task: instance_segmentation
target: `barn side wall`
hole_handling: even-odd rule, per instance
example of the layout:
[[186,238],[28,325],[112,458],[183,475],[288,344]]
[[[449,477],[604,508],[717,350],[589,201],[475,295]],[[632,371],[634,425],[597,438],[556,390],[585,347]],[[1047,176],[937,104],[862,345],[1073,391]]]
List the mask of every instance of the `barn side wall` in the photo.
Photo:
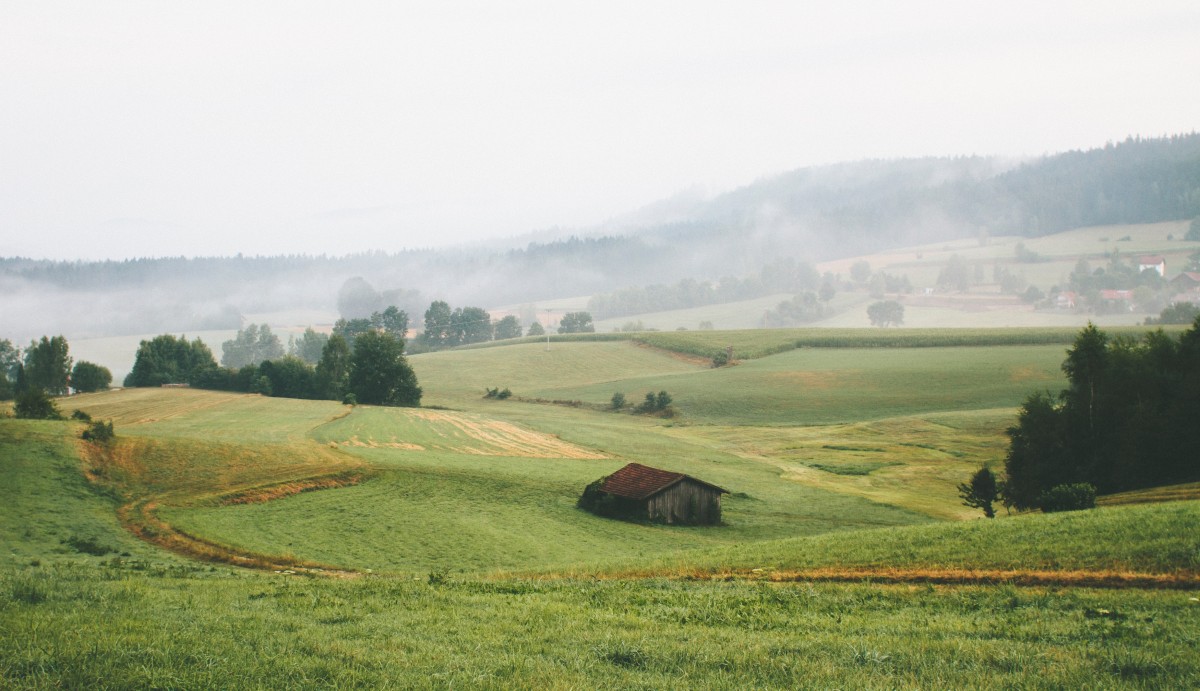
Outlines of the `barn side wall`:
[[648,518],[668,523],[713,524],[719,523],[721,519],[721,492],[686,479],[647,499]]

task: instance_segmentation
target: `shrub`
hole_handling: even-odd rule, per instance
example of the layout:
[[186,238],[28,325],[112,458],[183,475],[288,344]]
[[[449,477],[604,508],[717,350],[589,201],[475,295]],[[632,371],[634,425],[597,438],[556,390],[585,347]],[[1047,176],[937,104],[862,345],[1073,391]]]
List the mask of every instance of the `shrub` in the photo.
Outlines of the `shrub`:
[[727,365],[729,361],[729,357],[726,351],[720,351],[712,357],[712,368],[718,368]]
[[114,438],[115,436],[112,422],[95,421],[82,434],[82,439],[102,443],[107,442]]
[[14,407],[15,417],[23,419],[39,419],[60,420],[64,418],[52,399],[42,390],[38,388],[31,388],[17,397]]
[[92,417],[88,413],[82,410],[77,409],[72,412],[71,419],[76,420],[87,422],[92,422]]
[[1087,509],[1095,508],[1096,492],[1095,486],[1089,483],[1075,483],[1058,485],[1042,493],[1039,498],[1038,502],[1042,511],[1046,513]]
[[613,410],[619,410],[626,405],[626,398],[624,393],[618,392],[613,394],[611,401],[611,406]]

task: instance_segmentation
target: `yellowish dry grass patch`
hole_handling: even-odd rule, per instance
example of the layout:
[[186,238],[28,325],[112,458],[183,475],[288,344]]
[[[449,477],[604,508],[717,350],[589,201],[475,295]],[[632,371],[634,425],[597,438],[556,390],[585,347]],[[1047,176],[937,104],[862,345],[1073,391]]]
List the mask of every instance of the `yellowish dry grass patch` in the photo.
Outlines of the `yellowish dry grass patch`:
[[322,427],[318,432],[319,439],[339,446],[365,448],[388,448],[412,451],[445,452],[484,456],[560,459],[605,459],[606,454],[564,441],[556,436],[513,423],[462,412],[441,410],[359,407],[352,415]]

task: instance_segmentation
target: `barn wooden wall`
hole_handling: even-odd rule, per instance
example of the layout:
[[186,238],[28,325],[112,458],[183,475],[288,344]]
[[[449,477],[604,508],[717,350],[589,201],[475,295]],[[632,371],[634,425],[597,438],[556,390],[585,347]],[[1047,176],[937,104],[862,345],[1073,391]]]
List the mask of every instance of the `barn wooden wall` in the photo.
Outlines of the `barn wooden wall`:
[[685,479],[662,492],[647,499],[648,515],[651,520],[662,520],[668,523],[684,523],[715,524],[720,522],[721,512],[721,493],[711,488]]

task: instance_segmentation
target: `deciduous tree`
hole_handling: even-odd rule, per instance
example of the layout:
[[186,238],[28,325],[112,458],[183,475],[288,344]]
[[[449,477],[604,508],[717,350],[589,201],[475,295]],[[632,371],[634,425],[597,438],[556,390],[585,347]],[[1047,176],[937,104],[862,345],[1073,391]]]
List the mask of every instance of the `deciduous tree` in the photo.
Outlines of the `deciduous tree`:
[[99,391],[109,388],[112,381],[111,371],[104,367],[88,361],[81,360],[75,363],[70,376],[71,387],[77,392],[84,393]]
[[67,394],[72,361],[69,352],[69,346],[64,336],[44,337],[39,341],[33,341],[25,353],[24,369],[25,385],[30,388],[42,390],[53,395]]
[[362,335],[357,339],[351,359],[349,378],[349,389],[359,403],[368,404],[400,406],[419,406],[422,392],[415,374],[407,362],[402,341],[381,332],[370,332]]
[[522,337],[522,329],[518,317],[514,315],[507,315],[498,321],[495,326],[494,335],[495,339],[500,340]]
[[885,327],[903,324],[904,308],[898,301],[891,300],[872,303],[867,309],[867,313],[871,323],[876,326]]

